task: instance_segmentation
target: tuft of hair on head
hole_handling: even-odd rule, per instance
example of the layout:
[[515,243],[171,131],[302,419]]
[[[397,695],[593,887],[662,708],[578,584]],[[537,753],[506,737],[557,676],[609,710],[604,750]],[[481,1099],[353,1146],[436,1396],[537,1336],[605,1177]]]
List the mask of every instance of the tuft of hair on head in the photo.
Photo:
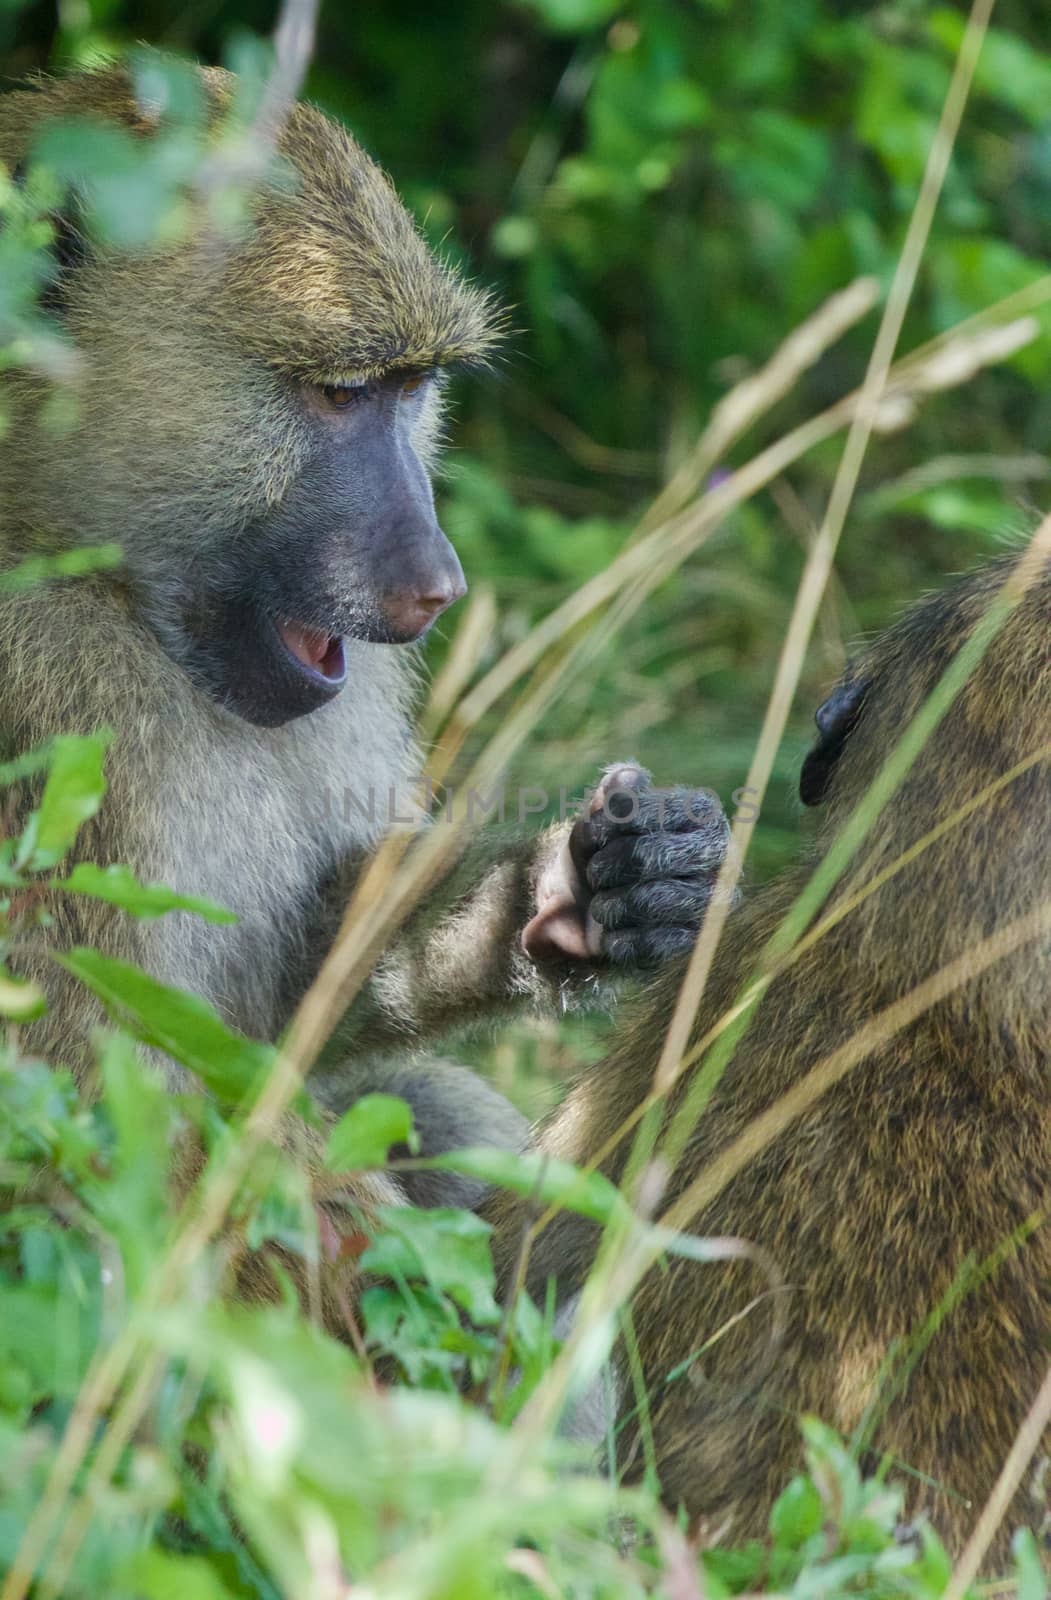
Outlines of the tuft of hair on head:
[[[215,272],[204,266],[215,311],[237,330],[239,344],[299,381],[326,384],[340,371],[364,380],[392,372],[490,363],[506,331],[505,317],[490,293],[471,284],[457,268],[431,250],[385,173],[343,126],[312,105],[297,102],[289,109],[277,142],[285,174],[262,181],[254,198],[252,227],[209,258]],[[24,161],[38,132],[49,123],[73,117],[115,123],[145,139],[157,134],[161,125],[156,108],[139,99],[131,72],[125,66],[106,66],[57,78],[44,78],[0,96],[0,158],[13,168]],[[235,79],[222,69],[200,67],[208,131],[214,131],[232,107]]]

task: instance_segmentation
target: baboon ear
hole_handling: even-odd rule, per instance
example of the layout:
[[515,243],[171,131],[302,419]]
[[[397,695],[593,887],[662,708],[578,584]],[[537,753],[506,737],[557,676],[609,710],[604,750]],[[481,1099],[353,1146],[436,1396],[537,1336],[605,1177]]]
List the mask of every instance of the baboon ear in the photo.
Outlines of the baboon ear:
[[[82,265],[88,253],[88,244],[80,201],[74,192],[69,192],[60,210],[52,210],[49,215],[53,230],[53,238],[49,249],[50,271],[37,299],[43,309],[60,315],[64,308],[65,290],[70,276]],[[14,183],[19,186],[25,182],[26,163],[22,162],[15,166],[12,176]]]
[[837,686],[814,715],[819,734],[818,740],[805,759],[800,776],[800,797],[805,805],[814,806],[823,800],[847,738],[856,726],[866,696],[871,685],[871,679],[848,679]]

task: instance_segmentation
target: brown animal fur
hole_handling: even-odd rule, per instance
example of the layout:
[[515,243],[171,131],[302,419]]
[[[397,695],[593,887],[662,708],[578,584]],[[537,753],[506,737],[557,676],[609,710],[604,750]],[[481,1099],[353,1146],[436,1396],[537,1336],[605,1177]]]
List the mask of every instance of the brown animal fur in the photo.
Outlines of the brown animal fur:
[[[803,1462],[797,1416],[812,1412],[850,1436],[874,1405],[864,1461],[871,1469],[885,1450],[902,1468],[910,1513],[926,1513],[957,1552],[984,1502],[1051,1360],[1051,953],[1046,936],[1001,959],[876,1050],[748,1164],[691,1224],[697,1234],[741,1235],[766,1249],[783,1274],[784,1343],[771,1350],[773,1315],[765,1278],[749,1263],[699,1266],[677,1259],[647,1275],[632,1308],[664,1497],[710,1528],[726,1525],[731,1542],[763,1535],[771,1502]],[[994,931],[1051,900],[1051,765],[1046,754],[885,883],[771,984],[670,1184],[669,1201],[751,1120],[876,1013]],[[1045,573],[1012,615],[927,745],[824,909],[840,904],[938,823],[1019,762],[1051,744],[1051,574]],[[833,729],[814,759],[831,767],[820,841],[831,841],[1007,572],[1003,562],[921,603],[862,655],[851,681],[871,684],[837,760]],[[591,1070],[538,1135],[544,1150],[584,1163],[648,1092],[681,973],[666,971],[612,1057]],[[694,1035],[712,1026],[754,970],[757,955],[809,874],[803,867],[761,893],[727,928]],[[539,1237],[530,1272],[536,1294],[552,1275],[566,1304],[589,1269],[595,1234],[582,1220],[563,1214]],[[883,1401],[878,1380],[896,1345],[902,1355],[969,1263],[991,1264],[1015,1231],[1036,1228],[951,1310],[908,1375],[899,1362]],[[1010,1528],[1025,1523],[1048,1540],[1048,1438],[1006,1518],[993,1560],[1004,1565]],[[494,1204],[504,1265],[516,1256],[523,1205],[503,1198]],[[634,1475],[643,1465],[637,1416],[622,1433],[623,1464]],[[724,1327],[728,1330],[674,1383],[666,1376]],[[726,1325],[757,1294],[761,1301],[733,1327]],[[623,1381],[623,1410],[634,1411],[635,1396]],[[605,1168],[620,1176],[623,1147]]]

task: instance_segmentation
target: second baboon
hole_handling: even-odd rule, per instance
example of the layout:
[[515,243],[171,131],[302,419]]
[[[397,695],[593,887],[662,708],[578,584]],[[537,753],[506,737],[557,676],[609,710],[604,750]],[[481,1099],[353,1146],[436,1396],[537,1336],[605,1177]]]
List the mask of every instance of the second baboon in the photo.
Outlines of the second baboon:
[[[888,1036],[722,1182],[687,1224],[694,1233],[752,1240],[778,1268],[781,1289],[750,1260],[701,1266],[676,1258],[646,1275],[631,1304],[647,1407],[620,1369],[620,1457],[628,1473],[641,1473],[648,1428],[663,1495],[711,1533],[722,1529],[731,1543],[764,1535],[771,1504],[803,1461],[798,1417],[812,1412],[854,1441],[869,1469],[884,1455],[906,1489],[909,1515],[925,1513],[957,1553],[992,1487],[1051,1361],[1051,573],[1045,563],[934,732],[818,916],[839,918],[771,981],[657,1208],[673,1203],[746,1126],[889,1007],[997,934],[1009,945],[980,971],[958,970],[954,987]],[[802,771],[803,798],[822,807],[819,846],[827,848],[1011,570],[1007,559],[921,602],[864,653],[817,716],[820,736]],[[612,1057],[592,1069],[537,1136],[542,1149],[584,1165],[649,1093],[681,972],[661,974]],[[727,927],[693,1035],[698,1040],[733,1004],[812,868],[805,865],[756,896]],[[553,1277],[562,1306],[571,1305],[594,1257],[594,1227],[564,1212],[538,1236],[528,1274],[537,1295]],[[1010,1529],[1026,1523],[1048,1544],[1051,1438],[1046,1436],[1005,1519],[991,1559],[1006,1562]],[[516,1258],[526,1207],[502,1197],[493,1207],[505,1272]],[[619,1179],[629,1137],[603,1167]]]

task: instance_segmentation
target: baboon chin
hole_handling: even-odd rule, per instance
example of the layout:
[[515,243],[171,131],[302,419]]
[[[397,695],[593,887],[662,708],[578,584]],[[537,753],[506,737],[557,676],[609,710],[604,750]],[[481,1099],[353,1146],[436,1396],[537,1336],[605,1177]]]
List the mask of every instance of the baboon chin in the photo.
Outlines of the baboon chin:
[[[909,1515],[926,1514],[956,1553],[973,1526],[1049,1366],[1051,1337],[1051,576],[1045,562],[926,744],[817,916],[839,919],[772,978],[661,1202],[671,1205],[749,1123],[876,1018],[956,962],[951,986],[890,1030],[717,1189],[688,1224],[693,1232],[752,1240],[777,1267],[781,1288],[749,1261],[700,1266],[675,1258],[645,1277],[631,1307],[657,1467],[665,1500],[734,1542],[765,1534],[771,1503],[803,1463],[798,1418],[812,1412],[855,1441],[869,1470],[885,1459],[906,1490]],[[818,852],[826,850],[1012,569],[1006,559],[921,602],[863,654],[817,715],[820,736],[803,769],[803,797],[819,807]],[[541,1149],[586,1164],[648,1095],[682,971],[666,969],[607,1060],[592,1068],[536,1136]],[[807,863],[755,896],[727,927],[695,1026],[695,1042],[730,1008],[813,867]],[[596,1235],[586,1222],[563,1213],[542,1233],[533,1251],[529,1281],[541,1304],[549,1277],[568,1306],[590,1267]],[[1004,1567],[1012,1528],[1025,1523],[1051,1548],[1049,1437],[1043,1439],[989,1558]],[[626,1473],[641,1474],[640,1404],[624,1365],[618,1440]],[[502,1196],[491,1204],[505,1271],[517,1255],[524,1205]],[[619,1180],[630,1137],[602,1165]]]

